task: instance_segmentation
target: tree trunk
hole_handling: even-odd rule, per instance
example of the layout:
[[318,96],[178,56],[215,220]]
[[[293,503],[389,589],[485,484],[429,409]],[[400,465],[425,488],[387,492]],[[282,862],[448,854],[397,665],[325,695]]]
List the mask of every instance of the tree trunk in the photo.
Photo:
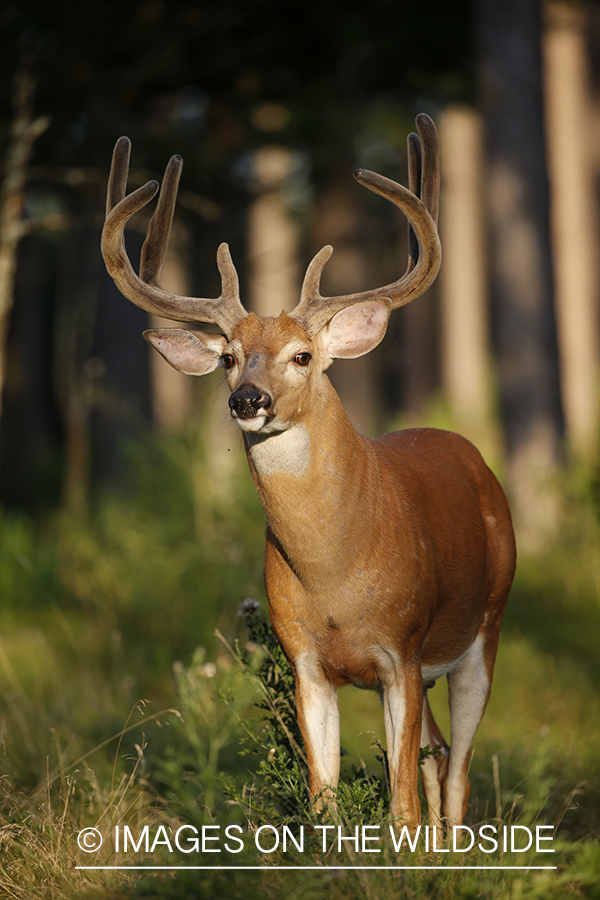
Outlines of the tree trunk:
[[598,234],[594,176],[588,132],[591,115],[587,50],[584,30],[586,22],[582,7],[577,3],[558,2],[549,4],[544,41],[544,67],[548,129],[548,151],[551,182],[551,218],[563,405],[569,450],[576,458],[589,461],[594,458],[598,445],[598,405],[597,398],[599,350],[597,293],[598,285],[597,248]]
[[480,115],[471,107],[455,105],[446,109],[440,119],[440,133],[443,161],[440,212],[440,229],[444,258],[440,274],[443,388],[459,431],[488,453],[496,450],[492,420],[491,361],[483,190],[483,129]]
[[23,215],[25,185],[34,142],[48,127],[50,120],[46,117],[33,118],[33,97],[36,83],[27,67],[23,66],[16,76],[13,94],[14,116],[9,133],[9,141],[0,200],[0,414],[6,367],[6,344],[11,310],[13,306],[18,244],[27,230]]
[[250,207],[248,217],[249,308],[262,316],[277,316],[283,311],[290,312],[299,300],[300,282],[298,267],[298,230],[285,199],[284,188],[295,166],[292,152],[283,147],[267,146],[255,152],[253,163],[253,181],[258,192]]
[[553,293],[541,70],[541,13],[539,0],[478,0],[475,7],[478,48],[480,56],[481,95],[486,134],[486,179],[490,234],[490,261],[501,399],[508,457],[508,473],[513,512],[522,544],[539,545],[544,533],[555,520],[557,508],[552,483],[560,462],[562,423]]

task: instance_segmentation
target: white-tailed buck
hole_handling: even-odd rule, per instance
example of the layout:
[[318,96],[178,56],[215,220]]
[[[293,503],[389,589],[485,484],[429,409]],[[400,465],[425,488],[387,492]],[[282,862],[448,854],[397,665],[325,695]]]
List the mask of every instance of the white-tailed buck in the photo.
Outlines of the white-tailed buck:
[[[248,463],[267,516],[265,576],[272,625],[295,674],[298,719],[307,752],[310,793],[325,797],[338,783],[340,753],[337,687],[348,684],[379,691],[382,697],[392,791],[391,813],[413,828],[421,819],[417,789],[420,746],[441,747],[422,764],[422,780],[431,815],[452,825],[463,822],[470,790],[467,771],[471,744],[488,700],[502,617],[515,570],[515,546],[510,514],[503,491],[475,448],[457,434],[427,428],[406,430],[370,440],[355,432],[325,372],[335,357],[354,358],[371,351],[383,338],[391,309],[410,302],[430,287],[442,259],[436,225],[440,174],[438,135],[432,120],[422,114],[416,119],[420,136],[408,136],[409,189],[367,170],[354,173],[359,182],[394,203],[409,220],[409,263],[404,277],[379,289],[345,296],[322,297],[319,277],[333,250],[325,246],[309,264],[298,305],[291,313],[265,319],[245,311],[239,299],[238,277],[225,243],[216,252],[223,290],[217,300],[176,296],[162,289],[159,279],[166,252],[182,161],[177,155],[170,160],[142,254],[139,278],[125,253],[123,234],[127,220],[157,193],[158,182],[150,182],[126,196],[130,141],[123,137],[115,144],[101,249],[109,272],[124,296],[150,313],[177,320],[217,325],[224,334],[168,328],[146,331],[144,336],[177,370],[199,376],[223,367],[231,391],[229,410],[244,434]],[[449,748],[435,723],[427,699],[427,690],[443,675],[448,676],[452,742]]]

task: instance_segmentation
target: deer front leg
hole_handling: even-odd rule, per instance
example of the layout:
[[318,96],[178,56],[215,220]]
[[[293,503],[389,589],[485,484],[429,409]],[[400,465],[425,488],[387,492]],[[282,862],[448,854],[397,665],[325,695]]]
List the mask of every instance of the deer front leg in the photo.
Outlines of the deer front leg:
[[420,824],[421,818],[420,805],[417,792],[419,752],[421,733],[423,696],[421,672],[417,665],[395,673],[393,679],[384,685],[382,694],[388,761],[391,785],[391,800],[390,813],[393,818],[399,817],[401,824],[413,829]]
[[302,654],[294,663],[296,683],[296,699],[298,723],[303,737],[309,770],[309,789],[312,797],[322,797],[317,802],[318,806],[336,806],[329,789],[337,787],[340,767],[340,720],[336,688],[325,677],[317,661],[308,654]]

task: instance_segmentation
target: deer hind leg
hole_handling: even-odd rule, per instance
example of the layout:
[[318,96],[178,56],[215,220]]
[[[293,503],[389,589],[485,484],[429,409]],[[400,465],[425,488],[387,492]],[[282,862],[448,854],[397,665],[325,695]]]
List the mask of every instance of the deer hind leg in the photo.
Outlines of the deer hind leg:
[[447,777],[443,787],[443,798],[442,813],[448,826],[461,825],[465,815],[470,792],[468,773],[471,746],[475,733],[483,715],[490,693],[491,675],[488,671],[484,654],[484,636],[480,633],[458,665],[448,676],[450,717],[451,721],[451,742]]
[[423,787],[428,805],[430,822],[434,823],[440,821],[442,813],[442,786],[447,775],[449,748],[434,718],[429,705],[426,691],[424,689],[420,748],[429,748],[429,753],[421,763],[420,768]]
[[337,693],[335,688],[322,672],[318,663],[303,654],[295,662],[297,717],[305,748],[309,771],[309,790],[312,797],[321,796],[317,803],[318,807],[325,805],[335,809],[335,803],[329,789],[337,787],[340,767],[340,720]]

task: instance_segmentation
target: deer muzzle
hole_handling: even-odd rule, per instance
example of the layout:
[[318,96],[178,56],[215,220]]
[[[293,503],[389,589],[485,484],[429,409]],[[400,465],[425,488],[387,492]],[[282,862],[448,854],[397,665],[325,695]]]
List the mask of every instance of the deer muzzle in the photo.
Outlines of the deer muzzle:
[[255,386],[251,385],[243,384],[232,393],[229,399],[229,406],[233,416],[242,419],[253,419],[260,415],[262,410],[268,410],[272,404],[272,399],[268,393],[258,390]]

